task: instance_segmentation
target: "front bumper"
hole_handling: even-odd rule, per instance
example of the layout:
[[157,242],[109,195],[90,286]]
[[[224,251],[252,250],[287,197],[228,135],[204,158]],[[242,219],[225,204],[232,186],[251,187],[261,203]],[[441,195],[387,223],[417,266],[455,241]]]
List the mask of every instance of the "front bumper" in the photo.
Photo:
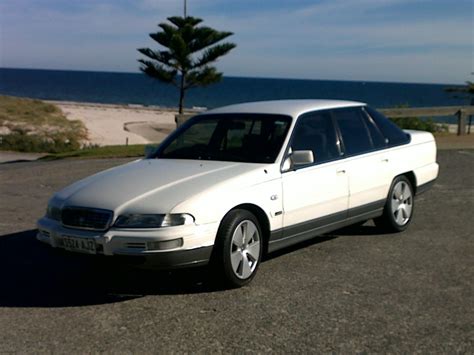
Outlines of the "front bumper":
[[[37,222],[38,231],[37,239],[55,248],[67,249],[63,242],[64,238],[73,238],[77,240],[93,240],[95,247],[91,253],[107,256],[114,256],[114,260],[139,265],[143,264],[155,267],[169,268],[204,265],[209,262],[218,227],[218,223],[202,225],[191,225],[153,229],[112,229],[102,232],[67,228],[57,221],[44,217]],[[171,249],[159,250],[154,249],[152,245],[158,242],[168,242],[183,239],[179,246]]]

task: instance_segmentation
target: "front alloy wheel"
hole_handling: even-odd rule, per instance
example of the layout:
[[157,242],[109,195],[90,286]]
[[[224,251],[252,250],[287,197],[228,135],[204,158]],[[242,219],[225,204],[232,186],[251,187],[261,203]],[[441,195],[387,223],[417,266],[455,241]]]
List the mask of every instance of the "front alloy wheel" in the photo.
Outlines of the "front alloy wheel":
[[260,235],[256,225],[250,220],[243,220],[235,229],[232,238],[232,242],[230,248],[232,269],[233,269],[235,275],[240,279],[246,279],[250,277],[256,269],[260,256],[261,243],[260,240]]
[[213,255],[213,264],[214,270],[221,281],[231,287],[240,287],[249,283],[255,275],[261,259],[262,253],[262,234],[260,226],[255,216],[247,210],[236,209],[229,212],[224,218],[219,229]]

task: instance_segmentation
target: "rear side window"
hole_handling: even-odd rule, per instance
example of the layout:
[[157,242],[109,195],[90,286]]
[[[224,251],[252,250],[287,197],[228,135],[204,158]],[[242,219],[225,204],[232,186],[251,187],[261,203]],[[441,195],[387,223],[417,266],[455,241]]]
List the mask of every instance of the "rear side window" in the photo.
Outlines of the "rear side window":
[[378,127],[370,116],[364,112],[361,112],[362,116],[365,123],[369,131],[369,133],[373,146],[378,149],[383,148],[387,146],[388,140],[384,137],[382,133],[379,129]]
[[373,150],[373,146],[369,132],[369,131],[363,119],[362,113],[359,108],[346,108],[342,109],[339,109],[332,111],[339,127],[344,145],[345,154],[350,155],[359,154]]
[[394,146],[404,144],[410,141],[409,135],[408,135],[394,123],[382,114],[375,110],[369,107],[365,107],[365,110],[368,114],[374,121],[384,136],[388,141],[386,146]]
[[299,118],[296,125],[292,139],[291,146],[292,150],[310,150],[312,151],[317,164],[325,162],[339,158],[339,151],[338,151],[336,134],[331,115],[329,111],[315,111],[317,112],[308,113]]

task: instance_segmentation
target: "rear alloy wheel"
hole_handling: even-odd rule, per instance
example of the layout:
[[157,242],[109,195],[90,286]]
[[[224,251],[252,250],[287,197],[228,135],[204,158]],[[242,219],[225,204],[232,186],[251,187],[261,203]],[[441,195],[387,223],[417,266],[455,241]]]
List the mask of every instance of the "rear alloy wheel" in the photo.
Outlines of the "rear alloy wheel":
[[258,221],[254,215],[248,211],[244,210],[233,210],[226,215],[220,226],[216,242],[214,254],[214,267],[216,271],[225,284],[232,287],[240,287],[249,283],[255,275],[261,259],[262,251],[262,233]]
[[414,195],[413,188],[409,180],[404,176],[398,176],[393,182],[384,208],[384,212],[382,216],[374,220],[377,226],[378,226],[389,232],[399,232],[405,230],[411,222],[414,209]]

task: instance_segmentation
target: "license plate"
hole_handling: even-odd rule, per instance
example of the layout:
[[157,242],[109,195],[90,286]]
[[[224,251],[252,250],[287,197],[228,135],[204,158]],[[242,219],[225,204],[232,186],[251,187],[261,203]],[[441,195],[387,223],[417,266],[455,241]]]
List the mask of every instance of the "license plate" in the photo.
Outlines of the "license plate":
[[67,250],[77,252],[92,254],[96,254],[96,244],[94,239],[90,238],[79,238],[67,236],[63,236],[59,241],[59,246]]

